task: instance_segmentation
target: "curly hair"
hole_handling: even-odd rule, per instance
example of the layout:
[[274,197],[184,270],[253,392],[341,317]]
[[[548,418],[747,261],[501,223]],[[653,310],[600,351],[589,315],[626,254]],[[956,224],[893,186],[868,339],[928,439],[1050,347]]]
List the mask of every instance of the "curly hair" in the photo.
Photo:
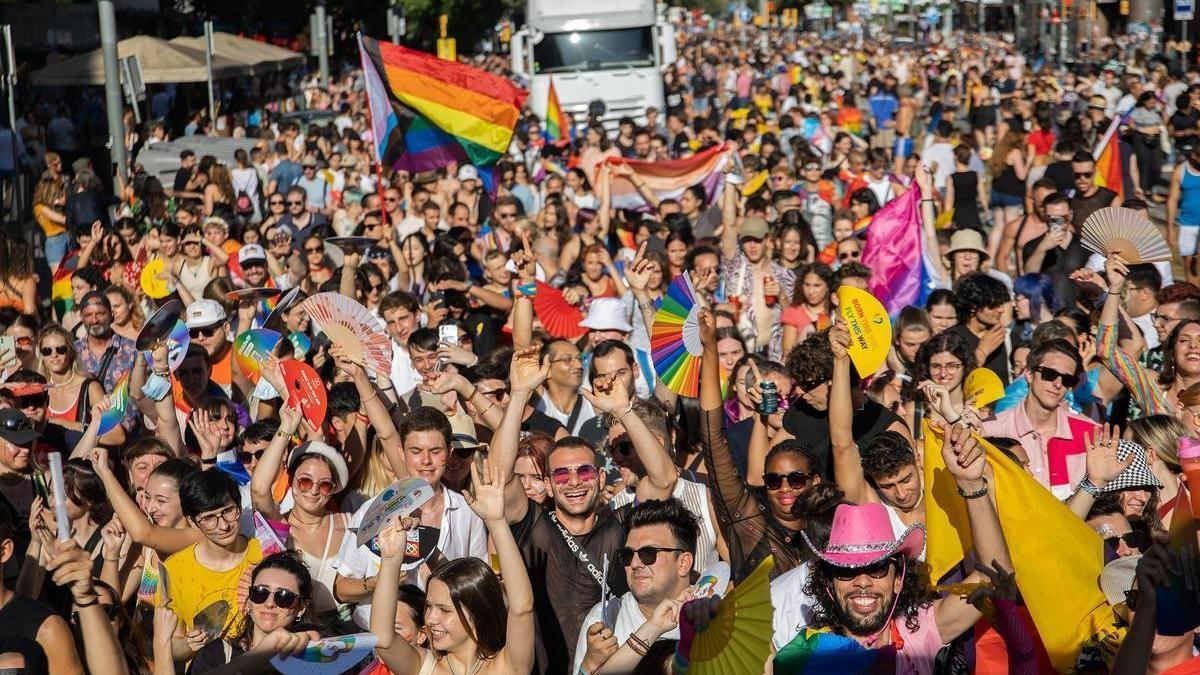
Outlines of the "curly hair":
[[894,476],[905,467],[916,464],[915,454],[911,443],[900,433],[888,429],[871,438],[860,450],[862,466],[867,481],[874,487],[877,479]]
[[1009,300],[1010,296],[1007,289],[1002,282],[984,273],[976,273],[965,276],[959,280],[955,289],[954,304],[959,323],[964,323],[979,310],[998,306]]
[[1191,325],[1200,325],[1200,320],[1190,319],[1184,319],[1179,322],[1169,335],[1162,349],[1163,361],[1159,379],[1159,384],[1163,391],[1173,386],[1178,375],[1175,351],[1179,337],[1184,329]]
[[[895,606],[895,616],[905,616],[905,626],[912,633],[920,629],[919,610],[931,606],[937,597],[928,588],[924,580],[929,575],[926,564],[910,559],[902,563],[900,554],[894,554],[890,559],[898,566],[907,565],[902,584]],[[833,567],[822,561],[810,566],[809,576],[804,587],[804,592],[817,600],[809,625],[814,628],[844,629],[847,623],[844,611],[832,596],[834,585]]]
[[915,380],[920,383],[931,378],[929,364],[932,357],[937,354],[947,352],[959,359],[963,364],[961,372],[964,376],[976,367],[976,362],[974,352],[963,337],[955,332],[944,331],[939,333],[922,345],[917,354]]
[[828,336],[829,328],[809,335],[805,340],[794,347],[787,357],[786,366],[794,382],[803,389],[807,390],[831,379],[833,374],[833,355]]

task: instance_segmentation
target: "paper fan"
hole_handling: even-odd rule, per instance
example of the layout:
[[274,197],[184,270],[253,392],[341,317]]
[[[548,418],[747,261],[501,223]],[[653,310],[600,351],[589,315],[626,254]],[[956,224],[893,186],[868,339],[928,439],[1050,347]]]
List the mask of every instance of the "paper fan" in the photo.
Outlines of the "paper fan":
[[308,297],[301,305],[314,323],[327,335],[333,344],[341,344],[345,349],[349,359],[373,372],[377,378],[390,378],[393,355],[391,341],[381,320],[359,303],[339,293],[325,292]]
[[1137,211],[1120,207],[1101,208],[1086,219],[1080,231],[1081,242],[1084,247],[1105,257],[1119,253],[1125,262],[1132,264],[1166,261],[1171,260],[1171,251],[1160,231],[1147,217]]
[[699,395],[700,357],[702,352],[697,315],[701,307],[696,303],[694,290],[686,274],[681,274],[669,286],[655,317],[651,333],[651,355],[655,370],[660,380],[671,390],[683,396],[694,397]]
[[672,672],[693,675],[726,675],[734,673],[761,673],[770,655],[771,646],[773,609],[771,604],[769,576],[774,566],[773,557],[768,556],[748,577],[723,597],[716,615],[704,631],[696,633],[685,615],[681,615],[679,640]]
[[541,281],[536,281],[537,290],[532,300],[535,313],[545,329],[552,337],[573,340],[578,338],[585,334],[588,329],[578,326],[585,316],[580,308],[567,303],[562,291]]

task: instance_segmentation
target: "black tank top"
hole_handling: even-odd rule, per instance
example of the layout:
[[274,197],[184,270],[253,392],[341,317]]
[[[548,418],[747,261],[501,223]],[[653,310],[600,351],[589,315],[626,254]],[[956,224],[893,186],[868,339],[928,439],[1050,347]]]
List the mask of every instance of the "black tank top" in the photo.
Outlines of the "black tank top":
[[995,191],[1005,195],[1024,196],[1025,190],[1025,185],[1017,176],[1014,167],[1008,164],[1000,175],[994,178],[992,186]]
[[21,672],[36,673],[48,673],[48,662],[45,652],[36,639],[40,627],[53,612],[46,605],[22,596],[13,596],[0,610],[0,653],[18,652],[25,656],[25,669]]

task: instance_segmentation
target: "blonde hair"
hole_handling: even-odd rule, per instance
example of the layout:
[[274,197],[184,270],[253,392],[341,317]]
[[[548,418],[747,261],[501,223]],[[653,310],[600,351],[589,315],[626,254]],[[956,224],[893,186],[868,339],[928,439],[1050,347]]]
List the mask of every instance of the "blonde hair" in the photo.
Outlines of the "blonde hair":
[[78,375],[84,375],[74,343],[74,337],[64,328],[58,324],[47,324],[36,335],[34,343],[38,350],[36,354],[38,362],[37,370],[48,382],[52,381],[49,369],[45,364],[45,359],[40,355],[40,350],[46,338],[52,335],[57,335],[63,339],[67,349],[67,355],[71,362],[70,371]]
[[139,330],[145,325],[146,317],[141,305],[136,300],[132,292],[129,288],[121,284],[115,284],[104,290],[106,295],[119,295],[130,308],[129,319],[129,324],[134,328]]
[[367,453],[365,466],[353,482],[357,483],[354,489],[365,498],[369,499],[380,493],[395,480],[395,474],[384,465],[382,447],[378,439],[374,439],[371,450]]
[[[1182,474],[1177,445],[1179,438],[1189,435],[1184,423],[1171,415],[1159,414],[1131,420],[1128,428],[1133,441],[1141,445],[1150,452],[1174,474]],[[1183,393],[1179,398],[1183,403]],[[1185,406],[1192,405],[1185,402]]]

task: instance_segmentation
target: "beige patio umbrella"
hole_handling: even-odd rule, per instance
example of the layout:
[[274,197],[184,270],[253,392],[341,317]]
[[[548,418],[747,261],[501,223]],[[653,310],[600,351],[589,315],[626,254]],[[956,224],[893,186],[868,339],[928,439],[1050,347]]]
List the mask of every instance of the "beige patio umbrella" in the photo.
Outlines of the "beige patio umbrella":
[[[120,41],[117,46],[119,59],[136,54],[141,69],[143,81],[147,84],[202,82],[207,80],[206,56],[203,50],[197,50],[185,45],[175,44],[150,36],[136,36]],[[102,52],[98,49],[48,66],[32,73],[32,80],[35,85],[46,86],[71,86],[104,85],[105,77]],[[245,74],[248,70],[247,66],[239,62],[214,54],[213,65],[213,76],[217,79]]]
[[[225,58],[246,66],[253,72],[262,72],[266,70],[279,70],[303,63],[304,54],[263,42],[223,32],[213,33],[214,55]],[[194,37],[182,36],[171,40],[171,44],[176,44],[200,51],[203,55],[205,48],[205,38],[201,36]]]

